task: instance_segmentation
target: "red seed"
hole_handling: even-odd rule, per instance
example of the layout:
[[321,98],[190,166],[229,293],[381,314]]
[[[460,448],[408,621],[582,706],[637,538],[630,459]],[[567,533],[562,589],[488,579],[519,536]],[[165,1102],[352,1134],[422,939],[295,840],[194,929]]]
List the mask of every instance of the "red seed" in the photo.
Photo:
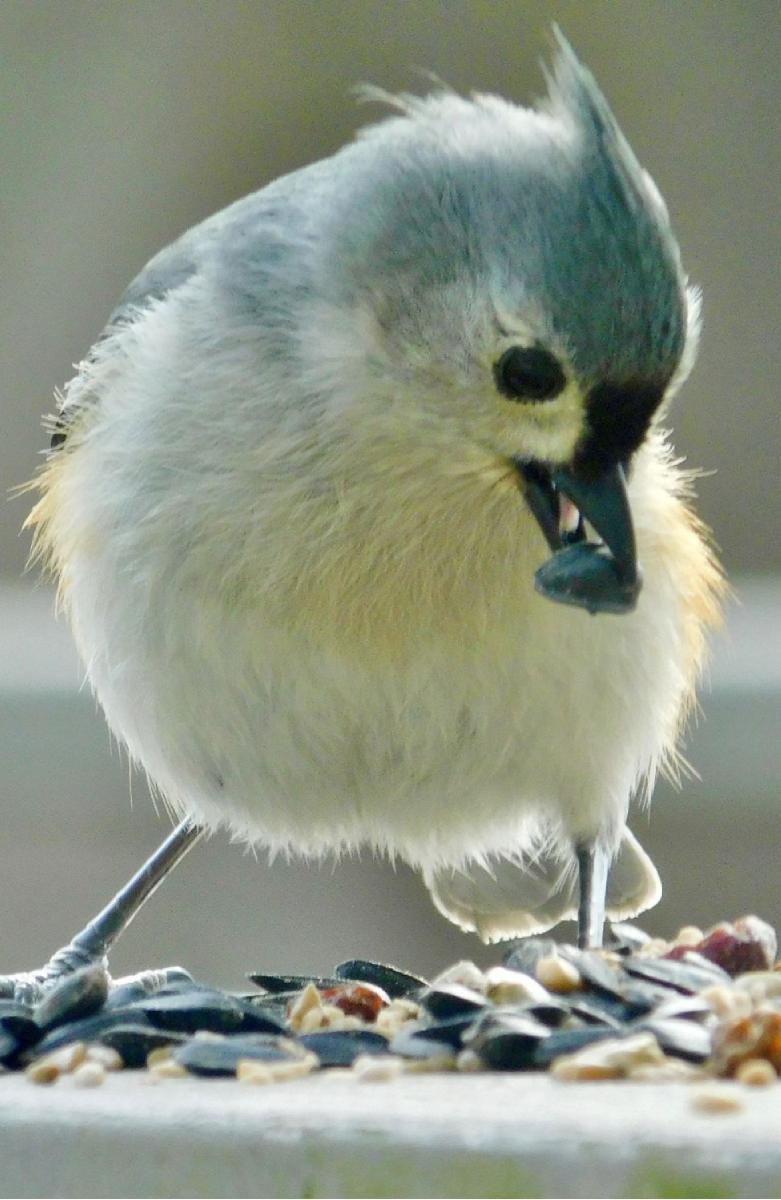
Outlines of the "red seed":
[[694,948],[699,954],[720,966],[733,977],[748,971],[772,969],[776,951],[776,938],[773,930],[757,917],[749,916],[737,920],[732,924],[724,923],[711,930],[699,945]]
[[380,988],[370,984],[347,984],[343,987],[334,987],[322,990],[320,994],[326,1003],[336,1006],[347,1015],[355,1016],[368,1023],[373,1023],[380,1011],[390,1003],[390,997]]

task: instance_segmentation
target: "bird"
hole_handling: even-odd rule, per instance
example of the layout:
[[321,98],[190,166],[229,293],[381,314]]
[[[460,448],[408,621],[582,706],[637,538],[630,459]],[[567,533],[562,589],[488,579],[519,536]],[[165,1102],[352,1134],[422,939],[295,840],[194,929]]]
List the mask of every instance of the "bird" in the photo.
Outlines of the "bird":
[[630,799],[648,797],[658,769],[674,769],[725,584],[709,533],[693,509],[692,474],[675,456],[667,430],[670,403],[695,363],[700,295],[688,282],[664,200],[627,142],[592,74],[557,29],[545,98],[526,108],[489,94],[460,95],[441,84],[425,96],[365,91],[390,110],[335,154],[278,179],[193,228],[153,258],[129,287],[61,397],[32,513],[33,553],[54,576],[89,680],[110,727],[180,823],[156,854],[93,922],[38,975],[40,981],[105,952],[140,904],[203,832],[223,828],[256,847],[314,857],[368,846],[413,865],[443,916],[488,941],[532,935],[574,917],[580,946],[601,946],[605,919],[633,916],[659,901],[660,875],[626,824]]

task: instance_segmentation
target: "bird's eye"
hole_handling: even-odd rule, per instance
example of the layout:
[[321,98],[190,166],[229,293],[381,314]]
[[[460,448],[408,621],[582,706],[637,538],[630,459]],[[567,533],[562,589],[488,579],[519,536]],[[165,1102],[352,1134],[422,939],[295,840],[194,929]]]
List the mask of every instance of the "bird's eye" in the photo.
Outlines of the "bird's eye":
[[538,402],[550,400],[559,395],[566,385],[566,377],[558,360],[548,351],[540,346],[521,347],[516,345],[504,352],[494,366],[494,374],[498,390],[508,399]]

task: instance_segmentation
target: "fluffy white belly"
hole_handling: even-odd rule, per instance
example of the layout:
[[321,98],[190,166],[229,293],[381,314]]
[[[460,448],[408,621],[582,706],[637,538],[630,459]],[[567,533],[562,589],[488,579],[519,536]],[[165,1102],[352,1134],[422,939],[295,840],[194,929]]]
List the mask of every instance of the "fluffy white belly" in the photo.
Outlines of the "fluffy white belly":
[[522,847],[540,813],[563,836],[619,833],[632,788],[673,746],[686,679],[683,588],[665,550],[674,502],[654,478],[654,458],[637,461],[631,498],[645,583],[635,614],[596,617],[554,604],[533,592],[533,571],[546,557],[545,545],[517,490],[485,456],[456,462],[431,454],[423,467],[403,459],[395,480],[382,460],[372,485],[342,497],[304,471],[248,473],[243,494],[239,476],[171,464],[176,441],[156,433],[147,455],[166,453],[159,472],[140,472],[106,419],[57,468],[46,500],[55,514],[48,534],[60,562],[68,609],[89,677],[111,725],[172,806],[266,846],[315,853],[368,842],[423,865]]
[[677,707],[680,683],[670,665],[669,624],[647,589],[640,611],[631,617],[591,617],[528,595],[527,619],[461,641],[446,635],[417,641],[415,628],[375,652],[333,638],[324,644],[293,630],[272,627],[259,613],[232,613],[217,603],[174,596],[135,630],[126,655],[118,655],[119,627],[133,628],[122,597],[101,606],[113,629],[93,619],[87,626],[93,683],[110,720],[176,810],[195,813],[211,825],[222,824],[262,845],[313,853],[369,842],[420,864],[454,862],[483,851],[516,849],[529,839],[529,826],[540,814],[562,833],[585,835],[620,826],[632,787],[661,750],[660,739]]

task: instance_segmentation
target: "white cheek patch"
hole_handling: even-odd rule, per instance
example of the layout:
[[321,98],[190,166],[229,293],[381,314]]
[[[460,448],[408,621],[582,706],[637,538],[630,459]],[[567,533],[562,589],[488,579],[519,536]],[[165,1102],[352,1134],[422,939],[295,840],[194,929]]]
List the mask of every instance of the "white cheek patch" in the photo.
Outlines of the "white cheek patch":
[[584,401],[575,382],[570,382],[561,394],[553,400],[538,403],[522,402],[516,403],[499,398],[506,407],[502,421],[504,438],[502,450],[506,445],[511,456],[522,459],[557,464],[571,461],[584,430]]

